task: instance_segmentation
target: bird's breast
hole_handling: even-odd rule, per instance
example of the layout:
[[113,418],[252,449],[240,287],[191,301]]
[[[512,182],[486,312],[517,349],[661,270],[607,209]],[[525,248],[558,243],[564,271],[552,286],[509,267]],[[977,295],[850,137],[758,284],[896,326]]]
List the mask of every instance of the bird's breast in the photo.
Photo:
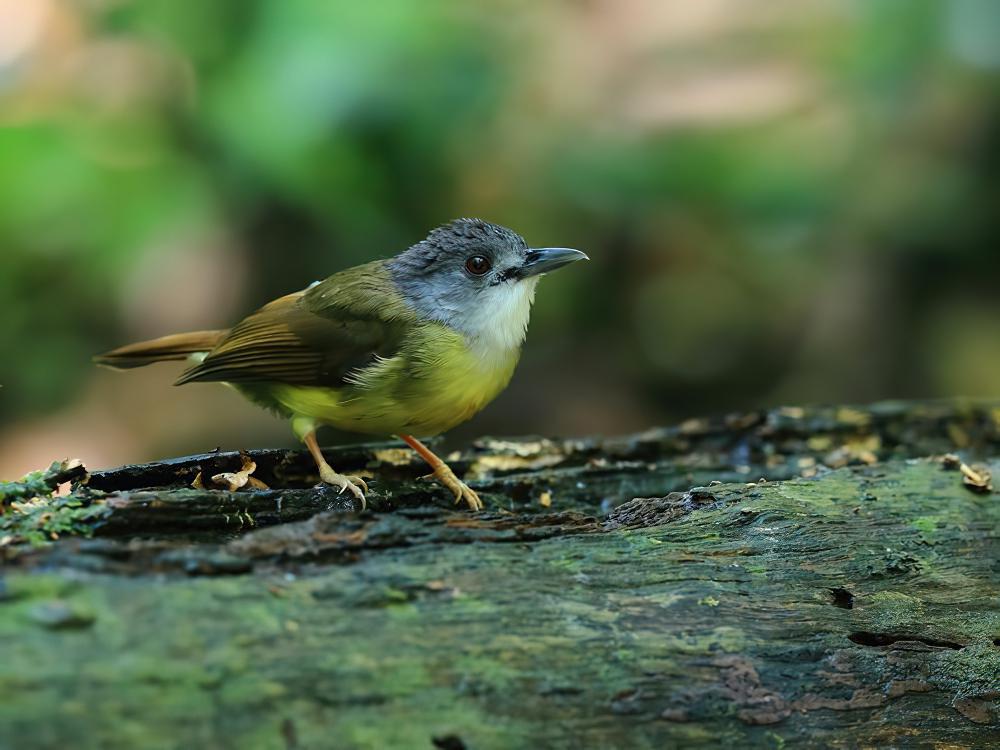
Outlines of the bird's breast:
[[429,436],[444,432],[472,417],[498,395],[509,382],[519,358],[519,347],[499,347],[475,340],[443,324],[427,323],[415,327],[406,335],[404,346],[395,356],[377,359],[373,364],[353,374],[348,385],[339,389],[293,386],[276,386],[273,390],[276,399],[294,415],[300,415],[350,431],[371,434],[411,434]]
[[519,346],[497,346],[488,341],[477,340],[453,331],[448,331],[446,335],[437,337],[414,359],[404,389],[404,398],[411,408],[411,421],[423,427],[426,435],[442,432],[470,418],[495,398],[509,383],[519,358],[520,350]]

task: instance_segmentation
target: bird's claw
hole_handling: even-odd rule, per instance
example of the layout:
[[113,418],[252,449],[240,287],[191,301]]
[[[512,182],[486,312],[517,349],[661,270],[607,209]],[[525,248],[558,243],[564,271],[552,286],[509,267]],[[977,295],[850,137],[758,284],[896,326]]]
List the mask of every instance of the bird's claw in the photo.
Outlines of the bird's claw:
[[362,511],[366,509],[366,500],[365,495],[368,491],[367,485],[362,478],[355,476],[346,476],[335,472],[330,466],[320,467],[320,477],[323,482],[339,488],[338,496],[346,490],[350,491],[360,502]]
[[456,504],[464,500],[471,511],[481,511],[484,506],[477,493],[464,482],[457,477],[449,466],[443,464],[430,475],[426,475],[423,479],[435,479],[454,494]]

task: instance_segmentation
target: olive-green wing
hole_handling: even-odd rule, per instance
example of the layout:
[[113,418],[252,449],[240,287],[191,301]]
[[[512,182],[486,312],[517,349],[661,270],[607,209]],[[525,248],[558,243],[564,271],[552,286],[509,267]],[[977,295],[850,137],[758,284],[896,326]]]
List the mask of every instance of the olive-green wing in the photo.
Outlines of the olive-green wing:
[[235,383],[281,383],[312,386],[342,387],[353,373],[381,357],[388,358],[396,353],[414,316],[402,303],[381,262],[349,269],[307,289],[275,300],[237,324],[201,362],[183,373],[176,384],[198,381],[219,381]]

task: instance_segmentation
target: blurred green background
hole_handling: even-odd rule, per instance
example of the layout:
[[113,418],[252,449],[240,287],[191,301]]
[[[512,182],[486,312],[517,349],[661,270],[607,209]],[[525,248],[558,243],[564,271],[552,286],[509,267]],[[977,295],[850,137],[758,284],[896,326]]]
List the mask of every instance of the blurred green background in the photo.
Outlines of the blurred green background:
[[166,365],[121,375],[92,367],[89,355],[115,345],[179,330],[222,327],[266,301],[357,262],[394,254],[451,217],[477,216],[512,226],[533,244],[578,246],[594,259],[542,283],[521,365],[509,390],[479,417],[455,432],[456,440],[487,432],[569,434],[635,430],[697,414],[786,403],[865,401],[884,397],[1000,396],[1000,79],[1000,3],[993,0],[621,0],[442,2],[299,0],[0,0],[0,476],[16,475],[69,454],[99,466],[184,452],[293,443],[287,426],[212,384],[169,388],[179,368]]

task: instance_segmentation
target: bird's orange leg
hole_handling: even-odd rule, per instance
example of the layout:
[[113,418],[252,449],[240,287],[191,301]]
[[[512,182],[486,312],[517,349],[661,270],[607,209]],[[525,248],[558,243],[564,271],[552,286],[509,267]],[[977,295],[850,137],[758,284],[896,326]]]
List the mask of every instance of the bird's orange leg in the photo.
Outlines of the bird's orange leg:
[[328,484],[339,487],[341,492],[348,490],[360,501],[362,511],[366,508],[365,494],[369,489],[361,477],[340,475],[326,461],[318,444],[315,430],[311,430],[301,438],[309,450],[316,463],[322,481]]
[[465,500],[470,510],[478,511],[483,509],[483,504],[477,493],[457,477],[449,466],[418,439],[410,435],[399,434],[399,437],[421,456],[430,466],[433,471],[432,476],[448,489],[454,493],[456,503]]

